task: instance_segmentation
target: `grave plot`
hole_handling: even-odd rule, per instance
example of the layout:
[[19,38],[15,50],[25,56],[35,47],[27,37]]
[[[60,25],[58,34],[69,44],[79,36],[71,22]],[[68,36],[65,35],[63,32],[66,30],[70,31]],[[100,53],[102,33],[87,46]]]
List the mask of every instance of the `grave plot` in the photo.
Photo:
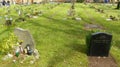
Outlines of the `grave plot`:
[[110,55],[109,57],[88,57],[89,63],[89,67],[118,67],[116,61],[114,59],[114,57],[113,59]]
[[85,30],[91,30],[95,29],[100,30],[105,30],[105,28],[104,27],[97,24],[85,24],[84,27]]
[[99,32],[95,33],[90,34],[92,35],[87,36],[87,41],[86,41],[88,48],[87,52],[89,63],[89,67],[97,67],[95,66],[100,67],[112,67],[110,66],[114,67],[117,67],[117,64],[115,60],[114,61],[114,57],[113,59],[110,54],[109,54],[111,46],[112,46],[111,43],[112,39],[112,35],[110,34]]
[[117,16],[110,15],[106,20],[109,21],[119,21],[120,20],[119,15]]
[[[10,50],[8,51],[7,55],[4,55],[6,56],[1,59],[5,61],[9,60],[10,62],[10,60],[14,62],[15,63],[19,62],[22,63],[29,62],[31,64],[35,63],[39,58],[40,56],[38,51],[35,47],[35,44],[31,34],[26,30],[25,30],[21,28],[17,28],[14,30],[14,34],[17,36],[14,38],[18,39],[18,41],[16,40],[17,41],[16,45],[11,44],[11,42],[7,42],[10,43],[5,45],[9,48],[5,48]],[[31,60],[30,58],[28,62],[27,58],[31,57]],[[24,59],[21,58],[22,56],[23,58]]]

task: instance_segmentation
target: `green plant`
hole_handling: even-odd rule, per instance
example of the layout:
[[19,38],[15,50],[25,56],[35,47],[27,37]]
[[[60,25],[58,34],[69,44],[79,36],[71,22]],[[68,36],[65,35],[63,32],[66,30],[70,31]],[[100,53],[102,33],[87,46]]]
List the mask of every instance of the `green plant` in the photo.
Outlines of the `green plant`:
[[12,33],[6,38],[3,38],[2,42],[1,40],[0,42],[1,46],[0,44],[0,51],[1,53],[5,53],[11,51],[14,46],[17,42],[18,41],[16,36]]

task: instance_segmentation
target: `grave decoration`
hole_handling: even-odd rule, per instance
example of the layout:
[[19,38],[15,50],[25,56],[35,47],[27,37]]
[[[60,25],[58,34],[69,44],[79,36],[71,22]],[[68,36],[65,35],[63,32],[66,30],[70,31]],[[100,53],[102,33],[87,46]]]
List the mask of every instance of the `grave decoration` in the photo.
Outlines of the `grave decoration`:
[[103,13],[104,13],[104,10],[102,9],[97,9],[98,12]]
[[24,17],[20,17],[16,19],[15,22],[25,22],[26,19]]
[[8,26],[12,25],[12,18],[11,17],[7,17],[5,18],[6,22],[5,20],[5,25]]
[[110,15],[110,17],[109,15],[110,19],[115,21],[119,20],[119,16],[114,16]]
[[33,17],[34,16],[42,15],[42,11],[40,10],[35,9],[33,13]]
[[24,15],[26,16],[24,17],[32,18],[32,15],[30,13],[28,13]]
[[37,16],[39,13],[37,9],[36,8],[33,12],[33,16]]
[[116,21],[120,20],[119,17],[120,16],[116,16],[110,15],[108,19],[105,20],[109,21],[113,20],[111,21]]
[[[16,41],[11,42],[13,41],[11,41],[10,45],[12,42],[12,46],[11,44],[12,48],[13,49],[8,51],[10,52],[2,58],[4,61],[8,59],[13,58],[13,60],[14,64],[17,60],[19,63],[18,58],[20,61],[20,63],[27,62],[31,61],[30,62],[30,64],[32,64],[36,62],[39,58],[40,57],[39,52],[36,48],[35,50],[35,44],[34,40],[32,36],[28,30],[25,30],[21,28],[15,28],[14,33],[16,35],[15,37],[14,35],[15,39],[11,39]],[[13,42],[17,44],[15,44],[13,46]],[[9,45],[8,43],[5,45]],[[19,58],[22,57],[24,58]],[[11,37],[13,38],[13,36]],[[32,58],[29,58],[30,57]]]
[[25,16],[24,18],[23,11],[22,10],[18,10],[18,15],[19,17],[14,21],[19,22],[24,22],[25,20]]
[[35,43],[33,38],[29,31],[21,28],[16,28],[14,31],[15,34],[18,38],[18,40],[22,40],[21,46],[22,48],[27,50],[27,52],[25,51],[27,54],[28,55],[32,55],[36,58],[34,59],[39,59],[39,53],[37,49],[35,47]]
[[30,7],[28,8],[26,9],[28,10],[24,11],[24,16],[28,18],[32,18],[32,15],[33,11]]
[[25,30],[21,28],[16,28],[14,31],[15,35],[17,36],[19,40],[23,40],[22,47],[24,48],[28,45],[32,48],[30,49],[34,51],[35,47],[35,43],[33,38],[29,31],[27,30]]

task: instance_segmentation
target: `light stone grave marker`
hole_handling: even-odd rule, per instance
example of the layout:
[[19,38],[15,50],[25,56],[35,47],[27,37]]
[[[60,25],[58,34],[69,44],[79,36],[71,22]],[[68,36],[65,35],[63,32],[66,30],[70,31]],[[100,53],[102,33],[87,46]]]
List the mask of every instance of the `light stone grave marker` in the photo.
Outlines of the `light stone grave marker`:
[[32,36],[28,30],[25,30],[21,28],[16,28],[14,31],[15,35],[17,36],[19,40],[23,40],[22,47],[25,48],[27,44],[28,46],[28,43],[33,51],[34,51],[35,47],[35,45],[34,40]]

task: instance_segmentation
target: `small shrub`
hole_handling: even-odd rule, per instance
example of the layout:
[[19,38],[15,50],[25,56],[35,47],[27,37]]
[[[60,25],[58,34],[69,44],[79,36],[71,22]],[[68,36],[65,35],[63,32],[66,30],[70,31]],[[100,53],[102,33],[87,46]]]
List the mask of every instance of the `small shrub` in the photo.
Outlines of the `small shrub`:
[[8,36],[10,37],[4,38],[0,41],[1,46],[0,44],[0,52],[2,53],[6,53],[11,51],[14,45],[16,45],[16,44],[18,40],[16,36],[12,33]]

